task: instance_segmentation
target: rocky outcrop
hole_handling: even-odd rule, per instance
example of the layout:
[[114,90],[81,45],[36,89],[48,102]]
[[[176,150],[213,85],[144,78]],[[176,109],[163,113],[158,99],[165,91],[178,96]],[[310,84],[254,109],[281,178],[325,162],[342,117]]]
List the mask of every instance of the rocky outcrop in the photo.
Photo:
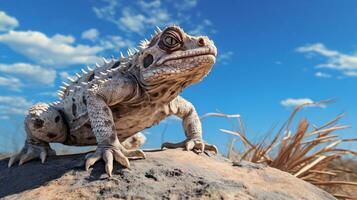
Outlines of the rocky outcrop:
[[147,152],[147,160],[131,160],[131,169],[122,169],[119,165],[115,165],[112,178],[108,178],[104,171],[104,164],[100,162],[94,165],[94,168],[89,171],[84,171],[84,154],[51,157],[43,166],[39,161],[33,161],[22,166],[7,168],[8,159],[0,160],[0,198],[9,199],[240,199],[283,200],[287,199],[326,200],[335,198],[320,189],[289,174],[272,168],[247,162],[233,163],[219,155],[198,155],[192,152],[178,150],[171,150]]

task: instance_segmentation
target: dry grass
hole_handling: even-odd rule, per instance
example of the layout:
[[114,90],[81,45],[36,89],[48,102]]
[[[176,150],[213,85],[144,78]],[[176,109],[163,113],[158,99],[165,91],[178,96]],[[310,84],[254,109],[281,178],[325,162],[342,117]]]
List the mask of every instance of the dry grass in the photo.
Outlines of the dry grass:
[[[337,159],[331,162],[329,167],[336,170],[336,175],[331,176],[329,175],[325,175],[324,179],[327,181],[342,181],[357,182],[357,160],[355,159]],[[356,186],[344,185],[335,184],[334,187],[322,186],[323,188],[324,189],[332,194],[338,194],[350,197],[354,197],[354,199],[357,199],[357,193]]]
[[[342,156],[349,155],[356,156],[357,152],[346,149],[342,149],[338,147],[341,143],[352,142],[357,141],[357,139],[341,139],[335,132],[349,128],[350,127],[337,124],[344,115],[339,115],[334,119],[321,126],[310,125],[307,119],[300,120],[294,134],[292,132],[292,124],[297,114],[302,108],[313,105],[309,104],[305,104],[295,108],[288,120],[279,130],[271,141],[267,142],[267,137],[273,134],[273,130],[270,130],[264,139],[257,143],[253,143],[248,139],[243,121],[239,115],[228,115],[221,113],[208,113],[202,117],[208,117],[213,116],[224,117],[229,121],[234,130],[219,129],[224,133],[231,134],[237,136],[243,144],[243,150],[239,151],[234,148],[237,138],[234,138],[229,145],[227,157],[233,160],[245,160],[256,163],[262,163],[281,170],[288,172],[301,179],[309,182],[324,189],[340,199],[354,199],[357,194],[353,191],[357,189],[356,172],[346,167],[350,164],[343,162],[337,164]],[[342,175],[348,173],[352,174],[347,178]],[[314,104],[321,104],[328,103],[328,101],[325,101]],[[341,190],[341,188],[350,188],[347,190]]]

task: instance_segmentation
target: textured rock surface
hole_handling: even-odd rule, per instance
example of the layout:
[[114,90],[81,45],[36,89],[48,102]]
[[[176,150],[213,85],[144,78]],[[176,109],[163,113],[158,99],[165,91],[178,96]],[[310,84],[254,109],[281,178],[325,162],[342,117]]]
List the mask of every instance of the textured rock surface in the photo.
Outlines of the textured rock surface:
[[197,155],[192,152],[186,152],[179,149],[153,152],[147,152],[147,160],[131,160],[131,169],[123,169],[116,164],[112,178],[108,178],[104,171],[104,166],[102,162],[97,163],[89,172],[83,170],[84,154],[52,157],[43,165],[38,161],[32,161],[26,165],[7,169],[7,159],[0,160],[0,198],[11,199],[126,199],[248,199],[274,200],[293,199],[318,200],[334,199],[332,196],[310,184],[300,180],[287,173],[271,168],[246,162],[234,164],[220,156]]

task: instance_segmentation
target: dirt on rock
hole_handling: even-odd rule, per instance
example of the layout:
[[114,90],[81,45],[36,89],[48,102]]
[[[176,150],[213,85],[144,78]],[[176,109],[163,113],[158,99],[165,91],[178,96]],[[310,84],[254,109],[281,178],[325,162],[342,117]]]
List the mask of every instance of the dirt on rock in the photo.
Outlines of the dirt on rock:
[[272,168],[247,162],[233,163],[219,155],[209,155],[202,154],[198,155],[194,153],[178,149],[161,151],[147,152],[147,158],[143,160],[131,160],[131,169],[124,169],[115,164],[112,178],[108,178],[104,171],[104,162],[99,162],[89,171],[84,171],[84,154],[70,155],[51,157],[44,165],[37,161],[33,161],[21,166],[7,168],[7,159],[0,160],[0,199],[7,199],[138,199],[233,199],[246,200],[250,199],[269,200],[289,200],[293,199],[306,200],[327,200],[335,198],[320,189],[289,174]]

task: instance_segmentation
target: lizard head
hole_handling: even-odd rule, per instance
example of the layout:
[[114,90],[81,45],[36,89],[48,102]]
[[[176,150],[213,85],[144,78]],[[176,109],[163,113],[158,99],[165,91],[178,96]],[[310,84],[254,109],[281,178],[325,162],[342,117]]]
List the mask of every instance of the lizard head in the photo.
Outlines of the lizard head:
[[216,60],[217,50],[213,42],[206,36],[192,36],[185,33],[180,27],[174,25],[166,28],[162,31],[158,28],[155,34],[150,41],[144,41],[141,45],[142,50],[139,51],[137,61],[140,67],[140,79],[147,84],[155,84],[165,82],[169,80],[183,82],[184,87],[190,84],[196,83],[202,79],[208,74]]

